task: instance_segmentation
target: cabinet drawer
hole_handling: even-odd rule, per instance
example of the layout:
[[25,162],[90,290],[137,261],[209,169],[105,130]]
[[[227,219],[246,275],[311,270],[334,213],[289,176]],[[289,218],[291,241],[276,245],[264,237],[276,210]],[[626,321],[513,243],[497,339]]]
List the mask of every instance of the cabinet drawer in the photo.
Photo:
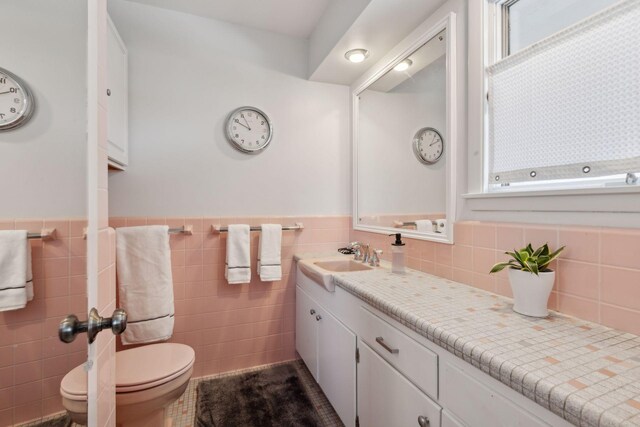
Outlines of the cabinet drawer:
[[424,392],[434,399],[438,399],[438,356],[405,334],[363,307],[360,308],[363,314],[363,324],[362,339],[382,357],[408,378]]

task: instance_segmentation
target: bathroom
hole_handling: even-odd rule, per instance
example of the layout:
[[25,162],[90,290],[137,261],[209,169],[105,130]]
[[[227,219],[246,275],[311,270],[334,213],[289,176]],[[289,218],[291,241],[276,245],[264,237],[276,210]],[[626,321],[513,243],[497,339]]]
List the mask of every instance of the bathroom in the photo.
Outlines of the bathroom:
[[637,82],[640,5],[636,0],[242,0],[230,2],[194,0],[0,0],[0,410],[0,427],[11,426],[432,426],[640,426],[640,183],[640,87]]

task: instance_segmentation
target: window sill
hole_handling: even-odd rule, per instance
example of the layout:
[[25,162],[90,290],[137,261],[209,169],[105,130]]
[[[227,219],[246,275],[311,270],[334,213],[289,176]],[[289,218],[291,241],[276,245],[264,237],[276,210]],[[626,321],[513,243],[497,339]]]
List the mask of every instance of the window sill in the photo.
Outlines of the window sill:
[[472,211],[551,212],[591,212],[614,213],[640,213],[640,186],[624,187],[591,188],[556,190],[508,192],[490,193],[472,193],[461,195],[466,201],[467,207]]
[[540,190],[511,191],[484,193],[471,193],[463,194],[462,197],[466,199],[489,199],[502,198],[543,197],[566,196],[602,195],[612,195],[640,193],[640,185],[635,185],[631,186],[620,186],[574,189]]

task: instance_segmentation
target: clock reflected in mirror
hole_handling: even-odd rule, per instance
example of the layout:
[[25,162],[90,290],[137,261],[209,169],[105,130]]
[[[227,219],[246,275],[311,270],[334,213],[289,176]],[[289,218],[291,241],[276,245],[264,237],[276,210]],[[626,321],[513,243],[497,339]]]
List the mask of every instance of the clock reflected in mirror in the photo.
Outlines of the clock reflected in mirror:
[[255,154],[260,152],[266,148],[271,141],[273,134],[273,125],[266,113],[254,107],[249,107],[245,106],[235,110],[228,116],[227,121],[226,130],[227,138],[233,147],[244,153]]
[[34,110],[35,102],[32,94],[29,88],[25,82],[17,76],[4,68],[0,68],[0,131],[5,131],[15,129],[25,124],[31,117]]
[[429,127],[424,127],[415,134],[413,141],[413,150],[418,160],[423,163],[429,165],[437,163],[441,158],[444,152],[444,141],[440,133],[436,129]]

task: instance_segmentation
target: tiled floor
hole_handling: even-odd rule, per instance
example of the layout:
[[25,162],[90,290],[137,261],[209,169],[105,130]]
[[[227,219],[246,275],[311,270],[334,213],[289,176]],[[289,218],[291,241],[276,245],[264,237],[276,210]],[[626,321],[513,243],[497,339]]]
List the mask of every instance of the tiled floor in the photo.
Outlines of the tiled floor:
[[[207,377],[192,379],[189,384],[187,389],[182,397],[175,402],[168,410],[170,415],[173,419],[173,427],[193,427],[194,423],[197,385],[200,381],[230,376],[265,369],[278,364],[272,364],[243,370],[230,372]],[[344,426],[337,414],[302,361],[299,360],[294,362],[301,381],[307,392],[320,417],[324,427],[337,427]]]

